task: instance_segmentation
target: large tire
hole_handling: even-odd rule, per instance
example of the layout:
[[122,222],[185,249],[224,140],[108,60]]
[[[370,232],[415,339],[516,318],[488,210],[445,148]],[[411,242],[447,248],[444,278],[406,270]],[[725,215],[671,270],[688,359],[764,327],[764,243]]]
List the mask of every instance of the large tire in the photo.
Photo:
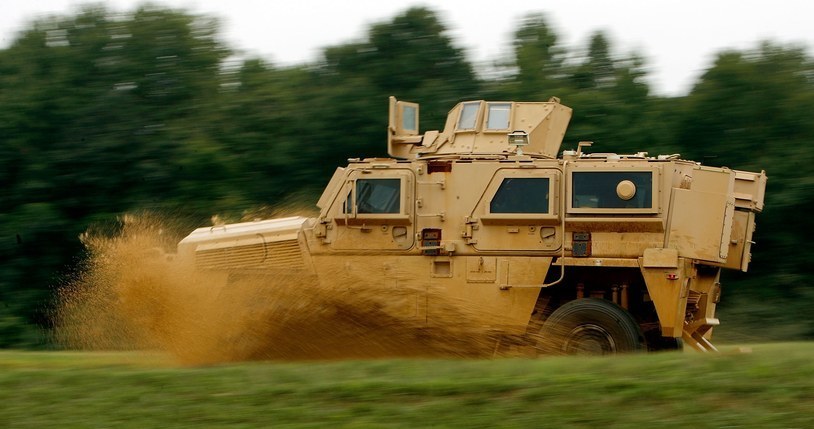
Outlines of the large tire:
[[586,298],[568,302],[554,311],[541,328],[541,348],[545,353],[554,354],[585,355],[601,355],[637,352],[643,349],[644,339],[638,324],[629,312],[607,300]]

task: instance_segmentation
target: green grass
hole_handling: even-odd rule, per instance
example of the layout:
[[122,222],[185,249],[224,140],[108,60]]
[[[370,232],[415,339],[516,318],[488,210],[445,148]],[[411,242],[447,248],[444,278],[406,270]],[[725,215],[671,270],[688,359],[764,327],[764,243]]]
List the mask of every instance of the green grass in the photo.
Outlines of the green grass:
[[671,353],[598,358],[556,357],[540,359],[459,360],[391,360],[281,363],[260,362],[196,368],[177,367],[160,355],[121,353],[0,352],[0,428],[196,427],[411,428],[419,427],[502,428],[548,427],[553,428],[814,428],[814,343],[752,345],[748,353],[731,347],[719,354]]

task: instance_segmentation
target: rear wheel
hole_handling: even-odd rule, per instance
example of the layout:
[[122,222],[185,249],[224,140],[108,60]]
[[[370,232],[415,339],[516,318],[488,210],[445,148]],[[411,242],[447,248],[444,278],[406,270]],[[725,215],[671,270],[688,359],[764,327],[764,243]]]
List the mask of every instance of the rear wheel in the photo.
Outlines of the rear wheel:
[[637,322],[627,311],[609,301],[591,298],[585,298],[569,302],[555,310],[545,322],[541,330],[541,344],[544,352],[555,354],[596,355],[602,355],[640,351],[643,346],[643,338]]

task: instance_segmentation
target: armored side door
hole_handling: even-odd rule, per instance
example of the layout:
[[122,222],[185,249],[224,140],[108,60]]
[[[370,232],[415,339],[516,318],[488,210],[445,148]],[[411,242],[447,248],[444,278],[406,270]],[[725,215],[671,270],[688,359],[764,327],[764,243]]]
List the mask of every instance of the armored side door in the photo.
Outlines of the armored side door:
[[[463,281],[457,288],[450,286],[450,291],[456,291],[478,311],[480,322],[505,329],[524,331],[540,291],[537,286],[544,284],[553,259],[561,252],[563,240],[561,212],[561,173],[559,169],[526,164],[522,168],[514,165],[487,171],[491,176],[465,222],[464,233],[465,242],[472,248],[458,259],[456,271]],[[435,316],[432,305],[428,311],[431,317]]]
[[373,293],[380,310],[397,318],[421,320],[426,319],[426,284],[416,281],[414,266],[408,263],[418,258],[406,258],[415,243],[415,174],[409,169],[386,159],[380,163],[353,165],[335,175],[334,185],[326,190],[329,194],[320,205],[326,206],[318,221],[316,237],[322,242],[312,250],[316,270],[322,284],[347,290],[353,289],[360,294]]
[[351,171],[329,210],[329,218],[325,219],[330,225],[326,233],[326,242],[335,250],[380,251],[406,251],[414,245],[414,179],[412,171],[406,168],[371,168]]
[[502,168],[496,170],[482,197],[474,209],[470,218],[473,223],[472,236],[472,245],[479,251],[507,253],[544,254],[560,251],[562,244],[562,224],[560,216],[561,207],[560,200],[561,171],[553,168]]

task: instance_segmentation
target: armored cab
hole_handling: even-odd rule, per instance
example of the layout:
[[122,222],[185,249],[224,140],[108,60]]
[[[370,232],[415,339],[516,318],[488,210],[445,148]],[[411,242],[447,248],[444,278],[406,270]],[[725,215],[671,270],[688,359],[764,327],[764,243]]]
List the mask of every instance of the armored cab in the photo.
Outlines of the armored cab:
[[443,319],[451,301],[465,307],[484,329],[499,331],[516,344],[543,343],[548,351],[571,353],[604,353],[680,347],[682,341],[700,351],[716,350],[710,341],[712,328],[719,323],[714,310],[721,296],[720,269],[748,270],[756,213],[762,210],[767,175],[702,165],[673,155],[651,157],[646,154],[584,153],[589,142],[557,155],[572,112],[555,98],[545,102],[461,102],[449,112],[444,130],[419,133],[419,105],[391,99],[387,144],[391,158],[351,159],[348,166],[337,168],[317,204],[321,212],[317,218],[296,217],[197,229],[179,244],[179,257],[227,283],[241,273],[308,276],[324,285],[324,293],[361,282],[374,282],[393,294],[394,314],[431,326]]

